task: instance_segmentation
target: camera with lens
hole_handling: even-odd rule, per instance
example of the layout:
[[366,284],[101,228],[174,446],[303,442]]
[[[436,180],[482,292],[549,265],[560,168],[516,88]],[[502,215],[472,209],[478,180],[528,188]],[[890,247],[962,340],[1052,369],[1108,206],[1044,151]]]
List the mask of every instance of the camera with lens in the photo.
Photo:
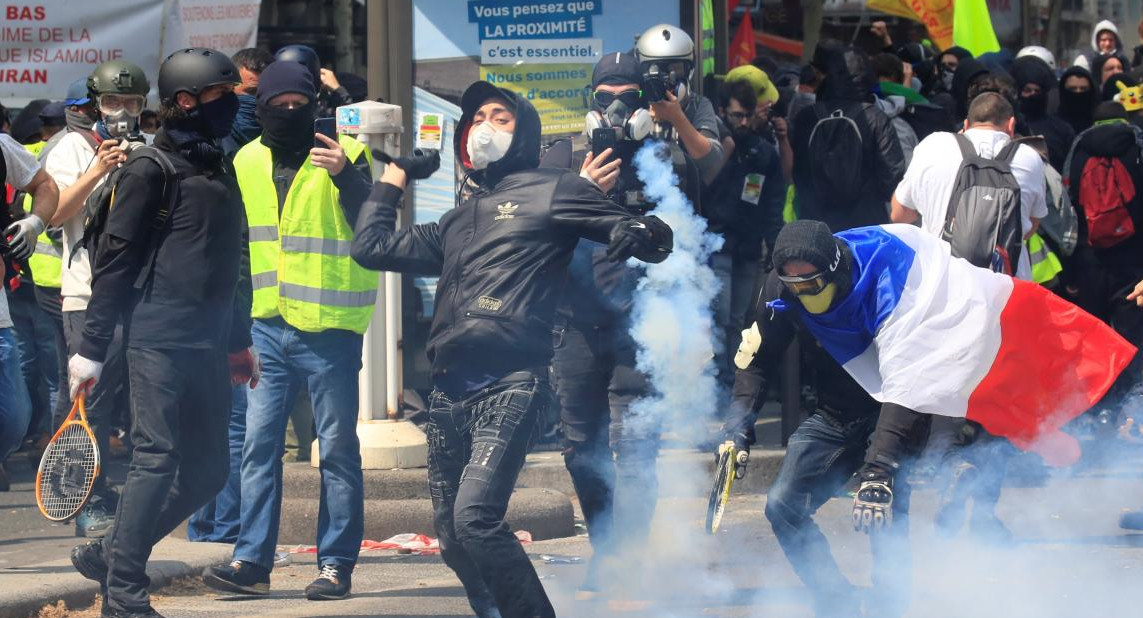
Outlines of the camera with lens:
[[654,103],[666,99],[666,93],[670,92],[678,96],[680,80],[675,71],[658,63],[645,63],[643,79],[644,90],[648,101]]

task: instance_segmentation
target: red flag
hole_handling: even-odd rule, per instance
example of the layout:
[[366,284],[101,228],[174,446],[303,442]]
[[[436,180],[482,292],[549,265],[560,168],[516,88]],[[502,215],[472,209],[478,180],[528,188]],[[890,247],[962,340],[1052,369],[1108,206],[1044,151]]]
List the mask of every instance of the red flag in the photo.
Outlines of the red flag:
[[755,58],[755,36],[749,9],[744,15],[730,45],[728,53],[728,69],[748,64]]

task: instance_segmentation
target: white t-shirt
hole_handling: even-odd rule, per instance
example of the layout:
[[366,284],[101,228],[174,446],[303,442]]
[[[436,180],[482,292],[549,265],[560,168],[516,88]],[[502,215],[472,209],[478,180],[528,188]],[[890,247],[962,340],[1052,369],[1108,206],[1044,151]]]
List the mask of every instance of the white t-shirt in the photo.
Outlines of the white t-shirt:
[[[91,295],[91,268],[86,249],[80,249],[72,260],[71,249],[82,236],[84,218],[82,206],[78,212],[62,224],[63,238],[63,264],[61,279],[62,311],[85,311]],[[61,191],[75,183],[95,162],[95,150],[81,133],[69,131],[50,152],[44,162],[44,168],[54,179]],[[106,176],[94,186],[99,188]]]
[[[0,133],[0,151],[4,158],[7,174],[0,184],[0,191],[3,191],[3,184],[9,184],[19,189],[25,188],[33,179],[41,167],[35,156],[8,135]],[[13,326],[7,301],[7,292],[0,292],[0,328],[8,328]],[[8,278],[12,273],[4,273],[3,277]]]
[[[939,236],[943,226],[962,156],[954,135],[945,131],[931,134],[919,143],[914,150],[912,160],[895,192],[896,200],[906,207],[921,214],[921,228],[930,233]],[[1033,228],[1032,218],[1041,219],[1048,215],[1045,193],[1045,179],[1042,159],[1031,147],[1021,144],[1014,155],[1011,167],[1014,176],[1021,189],[1021,210],[1022,228],[1025,235]],[[969,129],[964,133],[981,156],[992,158],[1012,139],[1005,133],[988,129]],[[1019,279],[1031,280],[1031,267],[1027,250],[1021,252],[1015,275]]]

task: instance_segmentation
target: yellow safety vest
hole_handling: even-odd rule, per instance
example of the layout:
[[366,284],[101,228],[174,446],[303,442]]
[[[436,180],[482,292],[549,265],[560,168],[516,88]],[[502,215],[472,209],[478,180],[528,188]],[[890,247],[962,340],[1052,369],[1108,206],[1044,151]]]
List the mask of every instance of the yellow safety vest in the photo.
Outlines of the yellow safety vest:
[[[358,265],[349,255],[353,233],[339,202],[339,192],[326,170],[312,165],[308,157],[293,179],[279,218],[278,200],[273,178],[272,152],[258,138],[245,146],[235,155],[234,164],[248,219],[251,272],[253,287],[252,317],[265,319],[280,316],[293,327],[306,332],[342,329],[364,334],[371,319],[377,295],[379,275]],[[343,134],[339,139],[350,166],[363,155],[372,163],[371,155],[363,144]]]
[[[61,288],[62,254],[62,244],[52,240],[47,234],[46,227],[48,222],[44,221],[46,230],[37,237],[35,251],[28,259],[28,265],[31,270],[35,285],[50,288]],[[47,142],[42,141],[35,144],[25,145],[26,150],[38,156]],[[26,213],[32,211],[32,198],[31,194],[25,194],[23,206]]]
[[1063,269],[1060,259],[1050,250],[1039,233],[1034,233],[1026,240],[1026,247],[1029,253],[1033,281],[1038,284],[1046,285],[1051,283]]

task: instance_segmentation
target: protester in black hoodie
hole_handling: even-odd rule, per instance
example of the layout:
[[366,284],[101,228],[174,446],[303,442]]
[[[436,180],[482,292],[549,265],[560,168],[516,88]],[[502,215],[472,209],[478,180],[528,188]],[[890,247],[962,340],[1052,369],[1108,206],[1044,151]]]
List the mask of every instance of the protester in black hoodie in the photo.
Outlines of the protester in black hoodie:
[[[1138,191],[1143,185],[1143,166],[1140,162],[1141,152],[1136,137],[1136,129],[1128,123],[1125,111],[1119,103],[1106,102],[1099,105],[1094,116],[1099,124],[1080,136],[1074,147],[1070,166],[1065,175],[1072,203],[1075,207],[1079,221],[1078,243],[1074,253],[1067,261],[1066,268],[1073,271],[1079,290],[1078,305],[1109,324],[1128,341],[1137,346],[1143,344],[1143,313],[1124,297],[1143,276],[1143,195]],[[1103,219],[1115,213],[1092,212],[1097,205],[1084,198],[1092,191],[1089,185],[1097,176],[1085,172],[1090,160],[1092,167],[1100,164],[1092,158],[1117,161],[1128,174],[1136,190],[1135,197],[1125,204],[1129,219],[1128,224],[1133,224],[1135,232],[1117,240],[1110,238],[1106,231],[1093,231],[1091,224],[1097,214]],[[1139,375],[1139,357],[1132,367],[1123,372],[1105,401],[1114,402],[1113,397],[1124,397]],[[1125,225],[1117,225],[1115,232],[1120,232]]]
[[[794,182],[797,192],[799,218],[825,221],[834,231],[889,222],[887,204],[893,190],[903,176],[906,165],[897,135],[889,119],[873,101],[874,74],[864,53],[836,41],[826,40],[815,49],[812,65],[825,75],[813,106],[799,110],[790,131],[794,138]],[[820,163],[823,155],[837,144],[825,141],[811,144],[811,138],[821,121],[838,111],[855,123],[860,137],[860,185],[843,198],[824,189],[829,185],[822,182],[828,174],[836,174],[838,169],[823,169]],[[848,139],[844,131],[829,131],[840,139]]]
[[608,199],[595,184],[563,168],[540,168],[540,118],[528,100],[480,80],[464,91],[453,149],[477,185],[476,192],[436,222],[395,230],[398,204],[408,179],[428,177],[439,165],[439,157],[422,155],[398,158],[388,165],[361,212],[350,254],[365,268],[441,277],[427,350],[435,388],[429,399],[429,483],[442,558],[460,578],[476,616],[516,617],[554,616],[554,610],[525,552],[503,518],[539,415],[553,397],[547,373],[553,352],[552,325],[573,251],[581,237],[608,244],[608,259],[660,262],[672,248],[672,230],[654,216],[635,217]]
[[952,86],[950,92],[956,104],[955,110],[958,124],[966,118],[970,101],[968,93],[970,87],[974,81],[989,73],[989,69],[981,62],[973,58],[963,58],[959,63],[952,79]]
[[1068,123],[1056,116],[1047,113],[1049,94],[1056,85],[1056,80],[1048,64],[1036,56],[1025,56],[1015,60],[1011,70],[1019,93],[1019,107],[1030,134],[1044,136],[1048,150],[1050,163],[1058,172],[1063,169],[1065,159],[1075,137],[1075,132]]
[[1098,100],[1098,92],[1095,88],[1095,82],[1090,72],[1082,67],[1072,66],[1065,70],[1059,80],[1059,107],[1057,115],[1071,126],[1077,135],[1092,125],[1092,116]]

